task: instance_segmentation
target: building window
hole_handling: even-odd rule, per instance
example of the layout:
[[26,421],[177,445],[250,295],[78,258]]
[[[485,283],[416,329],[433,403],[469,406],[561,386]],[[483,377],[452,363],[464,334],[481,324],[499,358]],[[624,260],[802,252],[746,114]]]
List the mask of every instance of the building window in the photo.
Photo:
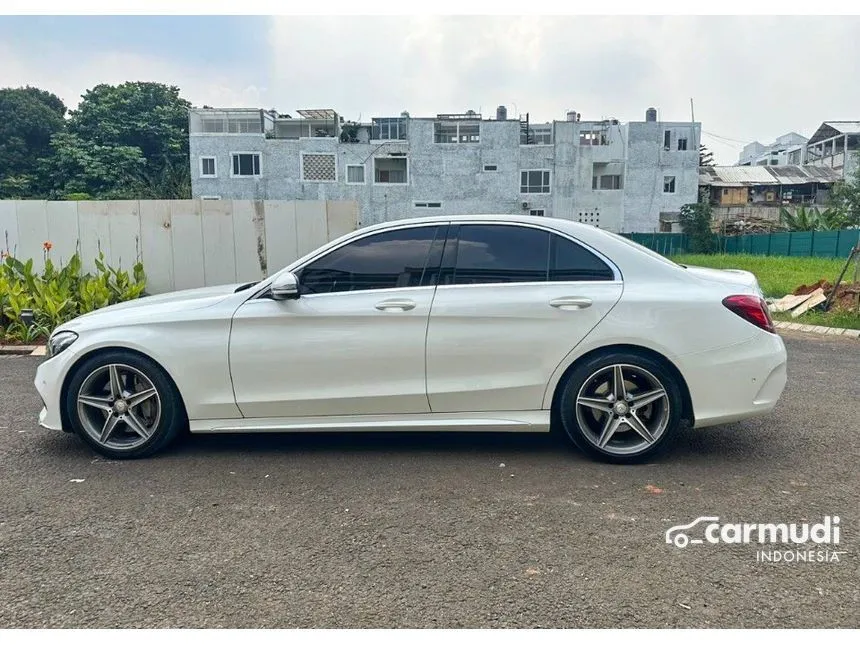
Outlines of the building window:
[[237,177],[252,177],[261,175],[261,155],[258,153],[232,153],[232,176]]
[[526,170],[521,172],[521,186],[520,191],[522,194],[533,193],[550,193],[550,171],[546,170]]
[[665,130],[664,133],[664,141],[663,146],[665,150],[670,150],[671,148],[671,131],[669,130]]
[[687,149],[687,139],[685,138],[679,138],[677,141],[677,149],[680,151],[686,151]]
[[302,153],[302,181],[311,182],[332,182],[336,181],[336,156],[332,154],[308,154]]
[[663,193],[675,193],[675,189],[676,185],[675,178],[674,176],[664,176]]
[[778,159],[771,159],[769,163],[771,165],[778,165]]
[[212,178],[217,177],[216,157],[200,157],[200,177],[205,177]]
[[346,184],[365,184],[365,165],[347,165],[346,168],[347,171]]
[[408,181],[408,162],[406,158],[390,158],[380,157],[374,159],[374,183],[401,184],[406,184]]
[[728,195],[729,193],[729,189],[727,188],[723,188],[722,194],[724,195]]
[[407,124],[405,118],[372,118],[371,140],[406,140]]
[[486,172],[490,172],[497,171],[498,169],[497,165],[484,165],[482,169]]
[[552,145],[552,126],[544,126],[542,127],[535,127],[529,128],[528,132],[522,132],[520,138],[520,145]]
[[621,175],[599,175],[593,177],[592,190],[620,190],[622,186]]
[[424,209],[425,208],[437,209],[442,207],[442,202],[414,202],[414,208]]
[[545,216],[545,209],[532,209],[528,212],[530,216],[536,216],[541,217]]
[[608,145],[608,141],[604,132],[600,131],[581,131],[580,133],[579,146],[585,146]]
[[434,127],[434,143],[476,143],[480,142],[480,124],[476,122],[471,122],[459,123],[435,122]]

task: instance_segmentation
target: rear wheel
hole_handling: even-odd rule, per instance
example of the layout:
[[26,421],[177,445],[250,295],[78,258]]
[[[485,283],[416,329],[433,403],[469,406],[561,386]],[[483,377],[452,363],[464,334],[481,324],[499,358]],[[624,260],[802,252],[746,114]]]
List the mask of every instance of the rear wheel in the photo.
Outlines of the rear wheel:
[[65,403],[67,416],[75,432],[99,453],[111,458],[134,458],[148,456],[167,446],[186,423],[184,408],[175,386],[160,366],[150,359],[131,352],[117,350],[97,355],[85,361],[76,371],[69,382]]
[[590,456],[614,463],[636,463],[655,456],[664,451],[675,437],[682,420],[682,400],[681,389],[674,376],[659,362],[647,356],[629,352],[613,352],[593,357],[579,365],[570,373],[562,391],[558,406],[562,424],[568,436],[577,447]]

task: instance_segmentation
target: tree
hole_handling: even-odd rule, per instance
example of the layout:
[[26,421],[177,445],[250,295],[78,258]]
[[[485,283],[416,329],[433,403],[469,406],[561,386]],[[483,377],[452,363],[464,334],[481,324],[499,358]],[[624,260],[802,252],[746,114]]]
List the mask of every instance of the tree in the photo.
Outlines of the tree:
[[687,204],[681,207],[679,220],[683,231],[689,238],[689,252],[694,253],[712,253],[716,248],[716,239],[712,229],[712,209],[707,193],[707,189],[703,189],[700,194],[699,203]]
[[139,187],[145,174],[146,162],[139,148],[131,146],[113,146],[101,145],[85,140],[74,134],[62,133],[54,136],[51,141],[52,154],[40,159],[37,174],[38,190],[49,199],[67,199],[73,195],[77,199],[130,199],[139,197]]
[[61,99],[55,95],[35,87],[0,89],[0,198],[20,198],[32,196],[34,176],[40,158],[50,154],[51,137],[64,130],[66,108]]
[[713,153],[703,144],[699,145],[699,166],[714,166],[715,164],[713,157]]
[[190,197],[190,186],[188,132],[188,110],[192,104],[179,96],[179,87],[150,82],[127,82],[116,86],[100,84],[85,93],[77,109],[71,113],[68,131],[82,141],[97,147],[137,148],[145,162],[145,167],[132,178],[138,190],[148,196],[170,199]]
[[845,219],[845,226],[860,226],[860,153],[854,153],[854,170],[847,178],[835,183],[831,188],[829,202],[830,206],[844,213]]

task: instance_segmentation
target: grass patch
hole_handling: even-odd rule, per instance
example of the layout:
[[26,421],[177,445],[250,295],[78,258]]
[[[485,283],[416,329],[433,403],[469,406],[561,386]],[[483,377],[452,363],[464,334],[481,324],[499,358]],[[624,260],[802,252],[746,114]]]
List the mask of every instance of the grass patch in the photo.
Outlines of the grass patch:
[[[756,276],[766,296],[778,298],[792,292],[800,285],[814,283],[823,278],[834,284],[845,263],[845,259],[835,259],[808,257],[765,256],[741,254],[707,255],[683,254],[671,256],[673,261],[683,264],[722,269],[738,269],[750,271]],[[847,279],[852,280],[854,275],[846,275]]]
[[[823,278],[834,284],[842,269],[846,260],[809,257],[765,256],[742,254],[705,255],[683,254],[671,256],[673,261],[683,264],[721,269],[740,269],[752,272],[757,278],[764,292],[767,297],[779,298],[794,291],[800,285],[809,285]],[[790,312],[772,314],[774,320],[851,329],[860,329],[860,311],[832,310],[828,312],[813,309],[796,318],[792,318]],[[853,265],[846,274],[845,279],[849,281],[853,279]]]

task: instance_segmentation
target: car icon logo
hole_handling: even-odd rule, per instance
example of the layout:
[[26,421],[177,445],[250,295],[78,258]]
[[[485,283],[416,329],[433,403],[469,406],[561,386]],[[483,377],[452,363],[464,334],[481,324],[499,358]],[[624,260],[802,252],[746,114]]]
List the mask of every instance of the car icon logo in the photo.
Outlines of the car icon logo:
[[666,532],[665,540],[667,544],[674,544],[676,547],[684,549],[688,544],[700,544],[704,541],[700,538],[691,538],[685,531],[692,528],[701,523],[719,522],[719,517],[703,517],[698,518],[692,522],[684,525],[679,525],[669,528]]

